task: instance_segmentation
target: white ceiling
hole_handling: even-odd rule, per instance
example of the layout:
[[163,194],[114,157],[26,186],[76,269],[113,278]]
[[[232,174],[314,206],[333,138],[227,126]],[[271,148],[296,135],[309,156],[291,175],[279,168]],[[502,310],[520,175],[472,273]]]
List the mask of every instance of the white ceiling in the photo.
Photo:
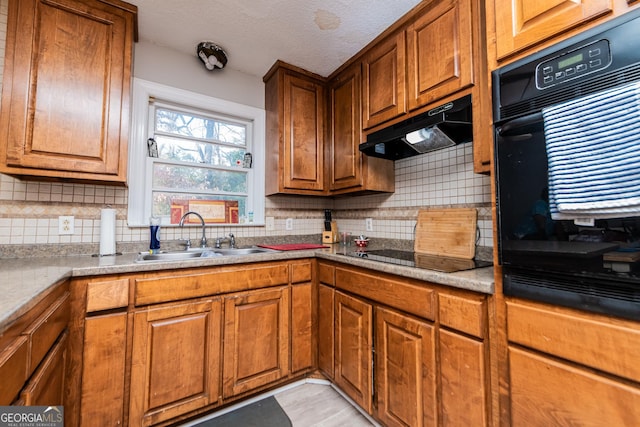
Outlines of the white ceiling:
[[329,75],[403,15],[420,2],[419,0],[126,0],[138,7],[139,39],[195,56],[196,46],[201,41],[213,41],[225,50],[229,61],[226,67],[257,76],[261,78],[278,59],[324,76]]

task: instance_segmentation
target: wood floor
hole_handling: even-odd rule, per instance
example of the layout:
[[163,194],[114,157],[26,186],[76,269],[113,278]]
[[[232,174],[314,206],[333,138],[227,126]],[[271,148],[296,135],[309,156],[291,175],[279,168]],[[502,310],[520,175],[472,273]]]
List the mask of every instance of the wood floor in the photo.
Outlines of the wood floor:
[[[233,410],[240,406],[265,398],[271,395],[274,396],[291,421],[294,427],[363,427],[380,426],[363,415],[347,400],[326,381],[318,380],[311,380],[307,382],[296,383],[255,398],[217,413],[216,415]],[[202,419],[191,422],[182,427],[192,426],[212,416],[208,416]]]
[[369,427],[374,425],[328,384],[321,384],[307,383],[273,395],[284,410],[292,423],[293,427],[342,427],[346,426],[353,427]]

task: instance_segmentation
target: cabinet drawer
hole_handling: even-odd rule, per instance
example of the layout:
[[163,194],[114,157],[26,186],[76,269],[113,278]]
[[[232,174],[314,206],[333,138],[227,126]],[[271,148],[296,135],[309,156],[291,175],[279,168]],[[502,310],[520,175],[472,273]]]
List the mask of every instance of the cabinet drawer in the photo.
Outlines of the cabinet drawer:
[[33,376],[21,394],[21,400],[28,406],[54,406],[63,405],[64,393],[65,364],[68,333],[65,333],[51,350]]
[[289,283],[289,265],[284,263],[276,264],[253,265],[241,267],[226,267],[194,273],[177,274],[170,276],[163,276],[134,279],[134,299],[135,305],[141,305],[180,300],[214,295],[238,291],[256,289],[264,287],[281,285]]
[[15,399],[27,378],[28,348],[28,339],[24,336],[20,336],[8,347],[0,354],[0,378],[2,378],[2,385],[0,388],[0,405],[9,405]]
[[322,263],[318,263],[318,278],[319,282],[327,285],[334,286],[335,284],[335,267],[333,266]]
[[311,261],[307,261],[303,262],[291,263],[291,283],[295,283],[308,282],[312,280],[312,276]]
[[356,271],[337,267],[335,275],[336,279],[336,287],[395,308],[415,315],[422,318],[431,320],[435,320],[435,302],[436,292],[432,289],[408,283],[386,279]]
[[119,279],[100,282],[89,282],[87,290],[87,305],[86,312],[92,312],[125,307],[128,305],[129,295],[129,279]]
[[440,293],[438,297],[439,305],[439,315],[440,323],[457,330],[479,338],[485,338],[486,325],[486,305],[484,297],[478,297],[478,299],[473,299]]
[[35,370],[59,336],[62,331],[66,328],[69,322],[69,303],[68,292],[54,302],[54,304],[24,332],[29,341],[30,353],[28,371],[28,376]]
[[511,412],[509,425],[516,426],[636,426],[640,417],[640,389],[596,374],[586,369],[580,369],[534,353],[517,348],[509,347],[510,400]]
[[511,301],[507,301],[507,331],[509,341],[626,378],[640,382],[640,367],[637,356],[640,345],[640,325],[632,322],[610,319],[604,317],[584,315],[558,307],[549,307]]

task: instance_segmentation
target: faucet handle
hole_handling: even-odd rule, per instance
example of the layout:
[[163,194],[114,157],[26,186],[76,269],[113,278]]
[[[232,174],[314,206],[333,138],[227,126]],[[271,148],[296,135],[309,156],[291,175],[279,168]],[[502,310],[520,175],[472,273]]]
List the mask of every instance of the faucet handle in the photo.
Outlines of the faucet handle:
[[188,237],[187,239],[181,239],[181,240],[185,246],[185,250],[189,250],[191,247],[191,241]]

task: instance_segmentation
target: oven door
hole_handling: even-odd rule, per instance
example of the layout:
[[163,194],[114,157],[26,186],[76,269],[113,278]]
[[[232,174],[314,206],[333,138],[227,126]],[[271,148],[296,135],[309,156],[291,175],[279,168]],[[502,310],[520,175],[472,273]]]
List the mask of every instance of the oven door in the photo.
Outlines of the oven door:
[[496,201],[498,225],[498,243],[499,260],[503,267],[503,288],[506,295],[518,296],[598,312],[640,319],[640,250],[636,262],[634,258],[640,236],[640,217],[596,220],[594,226],[579,226],[570,221],[555,221],[551,219],[546,194],[548,183],[548,167],[542,114],[533,114],[497,125],[495,129]]

